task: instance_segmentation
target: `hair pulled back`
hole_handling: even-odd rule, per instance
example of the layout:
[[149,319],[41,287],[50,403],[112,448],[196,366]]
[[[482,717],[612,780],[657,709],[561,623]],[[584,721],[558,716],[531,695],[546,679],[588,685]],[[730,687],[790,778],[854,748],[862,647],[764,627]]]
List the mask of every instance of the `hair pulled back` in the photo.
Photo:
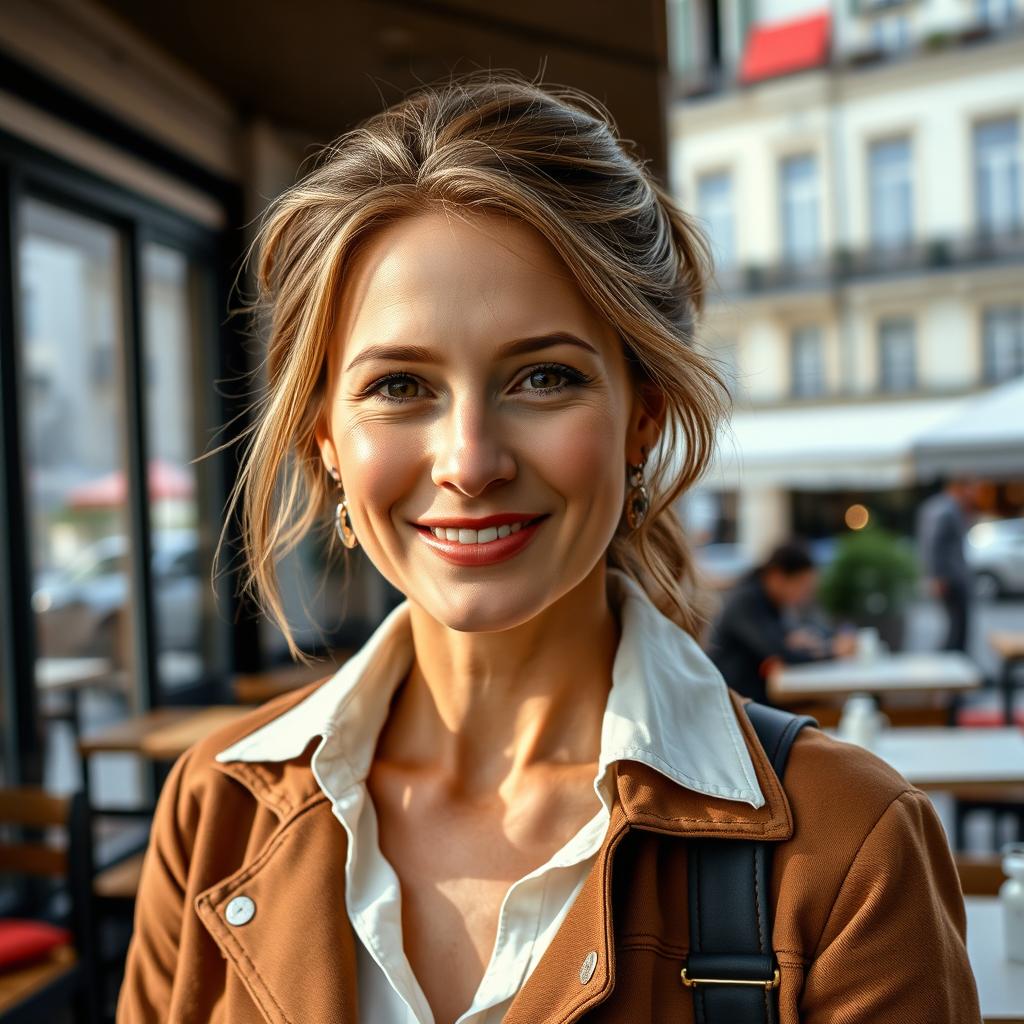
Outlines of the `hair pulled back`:
[[429,210],[498,211],[520,219],[541,233],[565,262],[588,301],[617,329],[636,386],[654,385],[666,398],[665,429],[648,462],[645,478],[651,501],[646,521],[632,533],[622,523],[608,548],[607,563],[632,575],[664,613],[695,636],[703,623],[692,560],[674,503],[704,472],[713,454],[717,425],[728,403],[726,386],[711,362],[693,346],[711,272],[709,247],[701,231],[652,176],[602,104],[577,88],[535,83],[514,72],[479,71],[421,89],[351,129],[321,151],[312,170],[268,205],[254,241],[257,299],[250,307],[266,337],[266,384],[249,428],[238,479],[229,499],[229,513],[240,502],[245,562],[242,587],[282,629],[293,656],[302,658],[287,624],[274,564],[318,524],[329,523],[333,498],[330,478],[324,473],[315,436],[328,394],[329,345],[345,270],[368,234],[396,219]]

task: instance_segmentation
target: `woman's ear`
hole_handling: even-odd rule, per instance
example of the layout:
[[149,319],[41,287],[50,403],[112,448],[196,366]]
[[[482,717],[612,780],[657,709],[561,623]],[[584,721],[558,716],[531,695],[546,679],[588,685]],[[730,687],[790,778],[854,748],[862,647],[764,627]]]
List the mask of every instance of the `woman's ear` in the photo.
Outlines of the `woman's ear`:
[[629,433],[627,440],[627,459],[637,462],[642,461],[650,452],[661,435],[667,414],[668,405],[666,396],[662,389],[647,381],[638,392],[634,400]]
[[320,425],[316,428],[315,436],[317,445],[320,451],[321,458],[328,473],[336,480],[340,478],[339,460],[335,446],[324,426]]

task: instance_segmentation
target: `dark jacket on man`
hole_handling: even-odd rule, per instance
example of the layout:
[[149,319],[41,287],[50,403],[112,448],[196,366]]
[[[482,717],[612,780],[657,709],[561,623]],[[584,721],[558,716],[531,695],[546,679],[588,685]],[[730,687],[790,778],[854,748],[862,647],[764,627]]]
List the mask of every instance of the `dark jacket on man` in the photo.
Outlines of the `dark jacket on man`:
[[775,657],[787,663],[820,661],[822,657],[807,650],[789,647],[786,642],[787,631],[781,610],[772,601],[764,587],[759,573],[755,571],[744,578],[729,595],[711,630],[708,653],[729,685],[739,693],[761,703],[770,703],[767,696],[765,675],[768,659]]

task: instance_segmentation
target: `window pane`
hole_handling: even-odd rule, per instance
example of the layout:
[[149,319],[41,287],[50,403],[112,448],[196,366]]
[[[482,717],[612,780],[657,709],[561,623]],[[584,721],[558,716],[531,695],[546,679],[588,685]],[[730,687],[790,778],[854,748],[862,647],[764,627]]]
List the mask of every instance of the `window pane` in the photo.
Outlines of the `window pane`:
[[187,257],[180,251],[149,243],[142,250],[144,330],[144,371],[147,407],[148,492],[153,555],[152,574],[159,683],[168,691],[198,681],[202,675],[204,606],[207,596],[199,549],[199,524],[196,467],[190,463],[198,454],[194,397],[199,392],[195,366],[193,281]]
[[1024,306],[1000,306],[986,309],[983,318],[983,372],[986,382],[994,384],[1016,376],[1024,374]]
[[871,145],[869,153],[869,171],[871,198],[871,224],[873,245],[882,248],[894,248],[908,245],[912,237],[912,193],[910,144],[907,138],[879,141]]
[[706,222],[712,245],[716,266],[725,269],[734,266],[736,258],[733,212],[732,179],[727,171],[702,176],[698,183],[698,209],[700,217]]
[[1015,13],[1014,8],[1014,0],[975,0],[975,11],[977,20],[996,26],[1007,25],[1013,21]]
[[976,214],[979,228],[986,233],[1000,233],[1019,228],[1024,220],[1022,213],[1019,121],[1015,117],[980,123],[974,127],[974,139]]
[[794,329],[791,340],[791,390],[794,397],[811,397],[825,394],[825,375],[823,341],[820,329],[816,326],[806,326]]
[[880,378],[879,382],[881,390],[889,392],[900,392],[913,390],[916,386],[916,361],[914,323],[909,318],[893,318],[882,320],[879,325],[879,358]]
[[[46,722],[46,785],[61,792],[79,784],[76,748],[66,713],[71,696],[80,696],[82,714],[92,720],[121,716],[133,702],[132,611],[125,464],[121,314],[121,255],[119,239],[112,228],[31,198],[20,205],[18,250],[21,302],[22,413],[37,649],[36,680],[41,711]],[[132,785],[132,773],[120,770],[94,775],[94,799],[102,801]]]
[[818,209],[819,205],[817,168],[815,156],[808,154],[783,159],[781,166],[781,209],[783,252],[786,261],[797,262],[811,260],[818,256],[819,248]]

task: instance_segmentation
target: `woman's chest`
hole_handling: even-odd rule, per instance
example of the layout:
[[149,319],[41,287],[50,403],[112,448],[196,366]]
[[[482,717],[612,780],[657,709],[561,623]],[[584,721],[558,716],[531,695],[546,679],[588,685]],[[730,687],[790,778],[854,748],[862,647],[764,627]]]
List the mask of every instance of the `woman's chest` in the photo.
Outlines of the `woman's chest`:
[[[511,807],[487,801],[474,804],[444,799],[427,784],[421,789],[384,771],[367,780],[376,815],[380,850],[394,870],[400,885],[403,950],[438,1023],[455,1021],[472,1003],[498,940],[504,967],[529,948],[546,914],[553,912],[543,879],[519,881],[547,862],[595,812],[592,772],[581,787],[578,812],[573,818],[565,817],[566,793],[549,800],[536,793]],[[504,921],[500,911],[509,897]]]

